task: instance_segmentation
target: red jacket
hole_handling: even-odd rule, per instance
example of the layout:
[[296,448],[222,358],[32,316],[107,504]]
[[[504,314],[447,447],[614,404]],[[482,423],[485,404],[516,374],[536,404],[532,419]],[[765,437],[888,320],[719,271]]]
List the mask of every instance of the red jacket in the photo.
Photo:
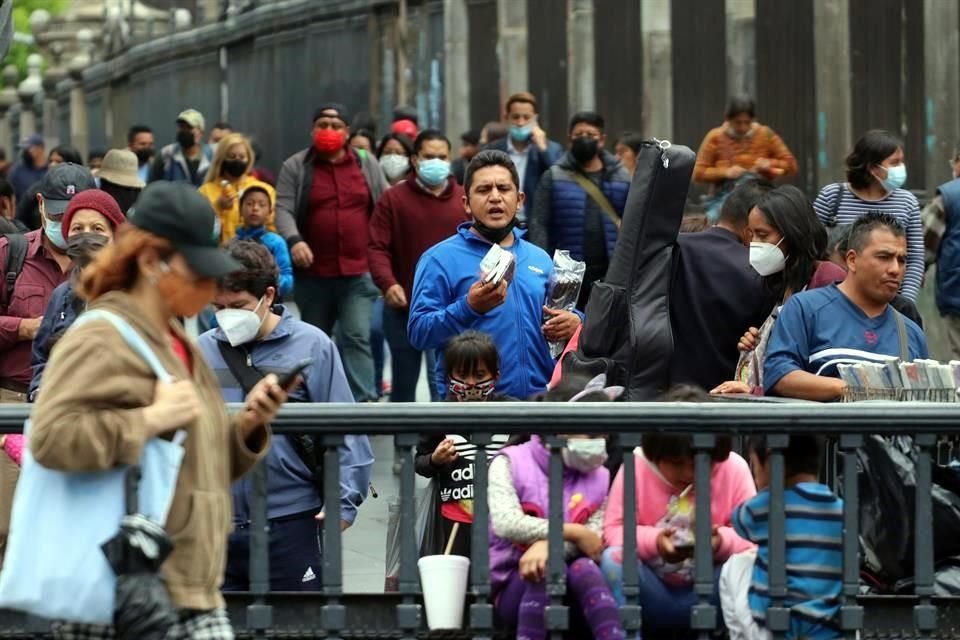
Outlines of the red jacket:
[[387,190],[376,204],[370,224],[368,251],[370,271],[374,282],[381,291],[385,292],[392,286],[399,283],[403,288],[408,302],[411,298],[416,265],[422,254],[436,244],[455,234],[459,225],[468,219],[462,200],[464,193],[463,189],[453,177],[448,178],[448,187],[439,197],[420,185],[417,176],[413,175]]

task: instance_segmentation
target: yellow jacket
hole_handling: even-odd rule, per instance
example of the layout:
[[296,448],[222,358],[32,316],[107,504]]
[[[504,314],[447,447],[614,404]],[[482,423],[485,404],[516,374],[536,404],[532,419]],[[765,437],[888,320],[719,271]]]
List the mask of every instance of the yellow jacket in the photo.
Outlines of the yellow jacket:
[[[235,236],[237,227],[242,226],[242,220],[240,214],[239,198],[243,191],[254,183],[263,184],[254,177],[248,173],[238,179],[230,181],[225,178],[211,182],[205,182],[199,189],[200,193],[208,199],[219,218],[221,225],[221,245],[227,245]],[[230,188],[234,189],[236,197],[229,208],[223,208],[219,207],[219,201],[226,187],[222,183],[226,181],[230,183]],[[267,221],[267,227],[271,232],[276,230],[273,211]]]

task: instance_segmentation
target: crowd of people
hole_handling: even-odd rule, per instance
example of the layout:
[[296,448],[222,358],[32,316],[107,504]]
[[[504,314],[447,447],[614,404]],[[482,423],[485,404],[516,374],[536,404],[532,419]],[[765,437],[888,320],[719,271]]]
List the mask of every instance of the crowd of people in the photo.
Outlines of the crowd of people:
[[[459,154],[443,131],[420,127],[416,112],[398,107],[387,133],[378,138],[375,123],[334,101],[320,105],[304,128],[306,147],[287,158],[276,174],[261,164],[258,142],[220,121],[206,134],[205,116],[191,108],[175,116],[174,142],[158,149],[149,126],[130,127],[127,148],[91,153],[86,166],[70,146],[46,151],[39,136],[23,139],[20,160],[0,182],[0,261],[6,277],[0,288],[0,402],[35,402],[30,436],[6,435],[0,457],[0,553],[6,540],[18,470],[26,454],[50,469],[96,471],[136,460],[147,438],[187,427],[186,456],[167,525],[177,546],[164,569],[185,637],[232,638],[219,591],[248,589],[251,486],[241,475],[262,457],[266,466],[272,590],[317,590],[321,574],[320,522],[331,516],[350,528],[367,493],[374,458],[366,436],[348,436],[340,448],[340,511],[334,516],[323,503],[321,444],[308,436],[271,436],[268,423],[282,402],[336,402],[414,402],[423,362],[433,401],[615,401],[623,390],[561,373],[561,360],[577,346],[592,285],[605,275],[615,246],[645,140],[628,131],[612,142],[601,114],[581,111],[572,116],[563,141],[550,139],[539,122],[536,96],[524,91],[508,98],[501,120],[460,136]],[[924,211],[907,189],[902,141],[885,130],[864,133],[847,158],[845,180],[824,187],[813,202],[795,186],[775,183],[797,172],[796,161],[775,131],[757,122],[753,101],[737,97],[700,147],[693,179],[708,185],[706,230],[680,234],[669,301],[675,345],[661,395],[667,401],[711,401],[711,394],[750,394],[835,402],[847,391],[837,366],[892,357],[926,359],[928,351],[915,301],[928,263],[937,262],[937,303],[960,351],[960,305],[954,281],[960,271],[960,178],[945,184]],[[548,452],[541,438],[502,433],[489,448],[491,578],[497,618],[523,638],[545,638]],[[625,602],[622,584],[624,472],[608,458],[606,438],[569,433],[563,450],[566,557],[573,621],[597,638],[623,638],[617,607]],[[636,461],[636,544],[644,631],[686,630],[692,604],[693,452],[687,436],[648,433]],[[712,453],[711,514],[717,594],[733,638],[765,636],[768,452],[762,439],[749,443],[750,465],[721,437]],[[789,534],[817,536],[823,545],[788,544],[788,561],[805,568],[788,574],[792,637],[838,638],[841,502],[818,479],[822,442],[808,436],[792,438],[785,460]],[[422,438],[415,469],[437,485],[445,539],[461,528],[453,552],[469,556],[473,491],[464,471],[481,454],[466,435]],[[145,337],[177,382],[161,383],[102,320],[70,328],[88,307],[120,315]],[[558,249],[586,266],[575,309],[550,309],[545,303]],[[493,246],[512,256],[513,268],[501,280],[480,272],[480,264]],[[277,381],[307,358],[300,377],[285,389]],[[246,402],[246,411],[229,421],[222,402]],[[201,334],[193,341],[180,322],[197,316]],[[384,342],[391,357],[390,385],[384,384]],[[107,627],[85,630],[83,637],[110,637]],[[559,361],[549,345],[568,345]]]

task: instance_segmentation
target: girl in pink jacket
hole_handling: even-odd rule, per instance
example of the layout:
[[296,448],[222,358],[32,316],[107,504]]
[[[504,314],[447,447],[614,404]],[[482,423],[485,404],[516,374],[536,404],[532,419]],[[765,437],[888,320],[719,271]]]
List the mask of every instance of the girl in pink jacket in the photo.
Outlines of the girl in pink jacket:
[[[693,587],[693,549],[694,515],[694,458],[690,436],[659,433],[644,434],[641,449],[635,450],[636,504],[636,541],[640,596],[644,630],[676,630],[690,628],[690,610],[697,600]],[[712,453],[711,502],[712,543],[716,582],[723,563],[733,554],[751,548],[752,544],[738,537],[730,525],[730,517],[734,508],[757,493],[747,461],[731,450],[731,437],[718,437]],[[625,604],[623,593],[622,547],[624,542],[623,507],[624,481],[622,466],[610,490],[604,521],[604,542],[607,548],[602,557],[601,567],[619,604]],[[679,388],[666,395],[665,401],[709,401],[709,396],[699,389]]]

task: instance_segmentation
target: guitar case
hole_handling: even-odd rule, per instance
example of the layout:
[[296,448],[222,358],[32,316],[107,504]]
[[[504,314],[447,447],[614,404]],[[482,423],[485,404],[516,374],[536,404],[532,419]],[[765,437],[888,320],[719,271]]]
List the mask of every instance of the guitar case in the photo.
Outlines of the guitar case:
[[585,311],[585,320],[578,349],[567,354],[562,363],[562,373],[591,377],[605,372],[608,384],[625,386],[624,399],[632,401],[652,400],[665,390],[669,378],[669,366],[673,350],[673,338],[669,314],[669,297],[678,249],[676,245],[696,156],[690,148],[652,139],[644,144],[640,150],[617,241],[605,278],[593,286]]

